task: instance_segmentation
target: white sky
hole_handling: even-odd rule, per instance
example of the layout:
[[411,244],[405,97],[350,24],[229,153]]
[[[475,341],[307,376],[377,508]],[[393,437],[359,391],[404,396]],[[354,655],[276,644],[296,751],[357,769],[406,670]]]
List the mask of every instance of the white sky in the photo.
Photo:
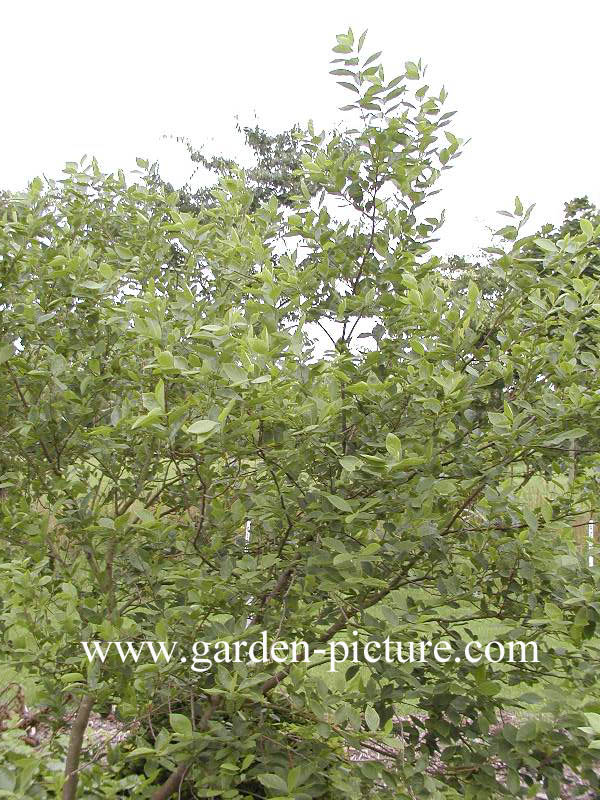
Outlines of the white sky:
[[336,108],[347,101],[347,94],[328,73],[334,37],[351,25],[356,35],[369,28],[365,54],[382,49],[388,79],[402,71],[404,61],[421,59],[429,65],[428,82],[436,88],[443,83],[450,94],[445,108],[458,111],[453,131],[472,142],[445,179],[439,203],[447,209],[447,224],[442,230],[443,251],[469,253],[490,242],[485,226],[504,224],[494,211],[512,207],[515,193],[527,204],[536,202],[533,224],[560,219],[563,202],[583,193],[600,203],[599,121],[600,5],[592,0],[551,1],[471,0],[418,3],[322,0],[233,2],[105,0],[78,2],[20,0],[3,4],[0,19],[0,61],[2,117],[0,128],[0,187],[18,189],[38,173],[56,177],[65,161],[95,154],[103,169],[133,168],[136,155],[160,160],[163,174],[178,184],[189,176],[189,164],[182,149],[161,135],[184,135],[226,154],[236,147],[233,117],[277,131],[313,117],[317,128],[330,127],[345,116]]

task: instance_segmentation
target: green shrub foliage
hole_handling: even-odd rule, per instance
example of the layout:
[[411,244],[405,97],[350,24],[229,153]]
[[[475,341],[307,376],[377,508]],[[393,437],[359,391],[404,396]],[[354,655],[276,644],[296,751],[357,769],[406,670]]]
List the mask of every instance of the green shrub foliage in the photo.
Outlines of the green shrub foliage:
[[[518,201],[490,251],[494,290],[483,293],[476,276],[458,293],[430,249],[442,220],[426,214],[427,200],[461,151],[441,92],[427,86],[420,61],[388,81],[377,53],[368,56],[351,32],[338,36],[333,74],[348,91],[349,128],[331,135],[298,131],[297,195],[256,201],[244,174],[234,169],[222,178],[201,215],[184,212],[143,160],[136,178],[103,174],[93,159],[67,165],[63,180],[34,180],[26,193],[3,200],[0,240],[1,632],[7,661],[54,733],[32,748],[9,715],[0,742],[0,795],[50,799],[62,790],[67,734],[61,719],[85,696],[101,714],[114,706],[123,737],[99,749],[83,741],[79,797],[356,798],[523,798],[538,785],[555,799],[572,772],[595,787],[593,736],[596,705],[598,578],[573,546],[572,516],[595,507],[599,409],[597,255],[599,228],[585,218],[560,240],[530,237],[522,230],[530,212]],[[333,640],[450,640],[458,652],[470,638],[537,641],[539,663],[347,663],[332,675],[325,664],[219,663],[198,674],[179,658],[197,640],[256,641],[264,630],[279,640],[301,639],[322,650]],[[177,641],[177,659],[88,662],[80,641]],[[525,489],[542,478],[549,490],[533,503]]]

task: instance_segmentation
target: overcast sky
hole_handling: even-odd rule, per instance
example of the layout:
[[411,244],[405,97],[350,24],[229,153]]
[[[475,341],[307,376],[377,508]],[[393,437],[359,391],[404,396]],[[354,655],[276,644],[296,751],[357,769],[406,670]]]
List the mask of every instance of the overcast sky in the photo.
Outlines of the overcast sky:
[[160,160],[163,173],[177,184],[185,181],[191,170],[182,150],[164,134],[182,135],[221,152],[237,146],[234,133],[235,118],[276,131],[313,118],[317,128],[329,128],[344,117],[336,108],[348,99],[328,73],[334,37],[351,25],[356,35],[369,28],[365,52],[383,49],[387,77],[401,73],[405,61],[423,59],[429,66],[428,83],[448,90],[447,110],[458,109],[454,132],[472,141],[445,179],[440,202],[447,210],[447,223],[441,233],[444,251],[469,254],[490,241],[486,228],[502,224],[495,210],[512,207],[515,193],[526,203],[537,203],[533,223],[560,219],[563,202],[583,193],[600,202],[599,108],[600,6],[592,0],[514,2],[510,0],[412,3],[322,0],[234,2],[103,0],[81,2],[20,0],[3,4],[0,31],[2,113],[0,159],[0,187],[18,189],[38,173],[56,177],[65,161],[93,153],[104,169],[133,168],[136,155]]

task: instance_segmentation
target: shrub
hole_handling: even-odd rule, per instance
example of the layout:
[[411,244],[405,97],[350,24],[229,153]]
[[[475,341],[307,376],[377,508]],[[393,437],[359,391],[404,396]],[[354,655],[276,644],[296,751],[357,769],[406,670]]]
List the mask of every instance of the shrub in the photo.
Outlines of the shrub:
[[[521,228],[529,215],[517,200],[510,230],[492,250],[496,290],[484,295],[474,278],[465,292],[455,293],[429,249],[441,221],[422,212],[440,177],[460,152],[441,93],[429,90],[421,63],[408,62],[402,74],[387,82],[377,53],[366,58],[351,32],[338,37],[335,73],[353,97],[347,108],[356,127],[330,136],[305,131],[299,193],[280,207],[274,197],[257,207],[241,173],[223,178],[201,219],[177,208],[177,196],[159,189],[145,161],[135,182],[101,172],[95,161],[68,164],[63,181],[33,181],[27,193],[9,198],[1,230],[1,323],[3,517],[2,628],[4,639],[57,726],[68,694],[81,701],[79,724],[71,734],[69,764],[75,766],[87,710],[114,706],[130,736],[108,753],[108,763],[79,771],[84,797],[180,797],[398,798],[523,796],[536,781],[557,798],[567,764],[596,787],[584,710],[594,710],[597,660],[591,642],[599,612],[596,576],[574,554],[569,519],[597,499],[591,467],[597,450],[598,362],[596,280],[590,272],[599,230],[590,225],[556,243],[542,240],[537,261]],[[312,664],[218,664],[200,674],[178,658],[200,640],[296,639],[325,650],[331,641],[448,639],[459,653],[485,622],[490,637],[538,642],[539,663],[470,664],[466,661],[348,664],[334,674]],[[47,796],[62,783],[55,770],[67,744],[59,736],[45,763],[9,747],[0,779],[11,796]],[[80,641],[177,641],[177,657],[169,662],[87,660]],[[551,481],[568,469],[571,442],[587,436],[577,491],[530,507],[519,490],[537,475]],[[528,708],[544,699],[546,713],[497,728],[505,708]],[[351,749],[394,754],[378,760],[350,760]],[[74,797],[77,780],[69,777],[63,797]],[[590,337],[584,346],[576,334],[584,320]],[[404,737],[396,730],[401,702]]]

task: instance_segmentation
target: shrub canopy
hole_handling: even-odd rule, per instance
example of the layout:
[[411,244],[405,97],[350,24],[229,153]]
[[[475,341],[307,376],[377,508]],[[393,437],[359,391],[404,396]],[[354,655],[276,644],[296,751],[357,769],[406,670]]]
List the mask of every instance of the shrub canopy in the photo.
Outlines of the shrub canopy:
[[[80,771],[80,796],[270,798],[483,798],[524,796],[534,781],[558,798],[566,764],[596,786],[586,711],[595,710],[597,655],[593,635],[599,614],[597,578],[572,548],[571,516],[596,504],[598,369],[597,241],[600,229],[587,221],[560,240],[533,239],[522,232],[529,213],[519,201],[491,252],[495,289],[485,293],[475,277],[458,293],[429,249],[441,222],[423,210],[440,177],[461,151],[441,92],[430,91],[420,63],[408,62],[402,74],[388,81],[376,53],[368,58],[350,32],[338,37],[334,73],[351,95],[352,129],[331,135],[303,132],[297,195],[256,204],[242,171],[223,178],[201,216],[180,210],[177,195],[163,191],[145,161],[135,181],[102,173],[94,160],[68,164],[62,181],[34,179],[26,193],[7,199],[0,236],[0,327],[2,514],[1,627],[5,645],[35,697],[58,725],[67,693],[102,710],[114,704],[129,737]],[[471,638],[537,641],[540,663],[470,664],[466,661],[345,665],[334,675],[316,664],[219,664],[199,675],[182,662],[87,661],[79,641],[166,640],[185,652],[196,640],[254,641],[264,628],[274,639],[304,639],[316,648],[337,639],[450,640],[458,651]],[[12,797],[51,797],[62,785],[63,736],[30,750],[15,728],[4,736],[0,786]],[[536,705],[538,714],[498,727],[502,710]],[[532,505],[524,488],[541,477],[553,489]],[[350,760],[351,749],[394,755],[374,762]],[[576,480],[566,480],[577,447]]]

